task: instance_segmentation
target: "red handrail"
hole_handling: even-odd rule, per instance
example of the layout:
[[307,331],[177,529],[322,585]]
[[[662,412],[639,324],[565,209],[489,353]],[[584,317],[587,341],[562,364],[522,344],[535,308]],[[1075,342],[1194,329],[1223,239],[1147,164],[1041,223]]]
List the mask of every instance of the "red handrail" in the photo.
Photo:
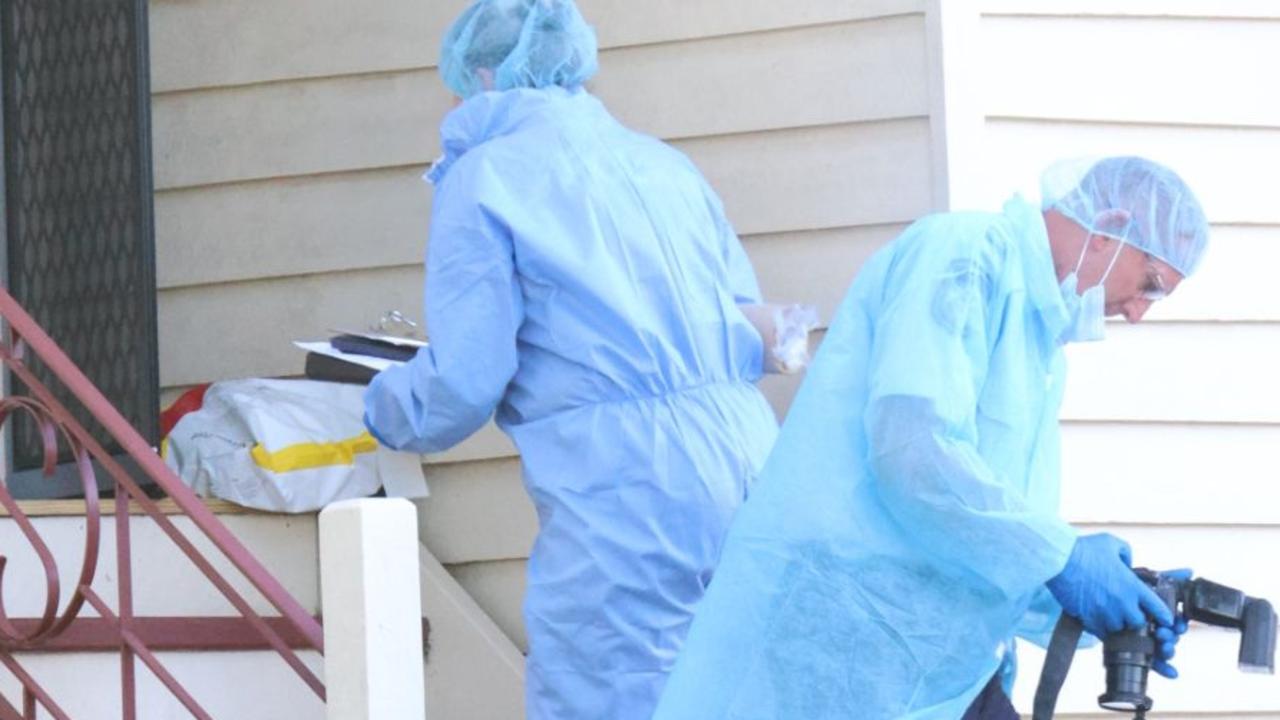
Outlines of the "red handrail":
[[[36,702],[56,717],[66,716],[45,692],[15,661],[12,652],[45,648],[74,622],[85,601],[117,626],[122,665],[122,700],[125,720],[134,720],[136,709],[133,682],[135,656],[143,661],[195,717],[210,717],[163,667],[135,632],[137,620],[133,615],[129,537],[129,502],[135,503],[158,525],[220,591],[271,648],[275,649],[322,701],[326,695],[323,684],[302,661],[270,621],[258,614],[175,526],[123,468],[71,414],[25,365],[23,358],[28,347],[126,451],[144,474],[170,497],[174,503],[281,615],[279,619],[303,645],[323,654],[323,633],[320,623],[306,611],[170,469],[140,435],[5,289],[0,287],[0,315],[9,323],[9,344],[0,345],[0,359],[24,383],[32,398],[0,398],[0,425],[13,410],[29,413],[40,427],[45,446],[45,471],[51,473],[57,457],[57,437],[62,436],[76,458],[86,495],[86,551],[79,582],[62,616],[57,618],[58,574],[46,547],[6,488],[0,483],[0,499],[40,557],[45,570],[48,594],[44,615],[39,621],[22,623],[23,630],[7,618],[0,603],[0,660],[20,681],[24,690],[24,717],[33,717]],[[91,588],[96,565],[100,515],[90,456],[115,480],[119,606],[114,613]],[[8,716],[8,701],[0,702],[0,716]],[[0,584],[3,579],[4,558],[0,556]]]

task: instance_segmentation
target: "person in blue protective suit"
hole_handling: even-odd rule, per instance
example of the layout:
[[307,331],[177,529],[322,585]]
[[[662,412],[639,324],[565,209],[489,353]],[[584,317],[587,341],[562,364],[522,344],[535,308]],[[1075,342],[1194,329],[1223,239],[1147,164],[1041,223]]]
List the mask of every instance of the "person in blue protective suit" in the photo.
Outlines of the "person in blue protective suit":
[[715,565],[730,518],[744,500],[777,434],[776,417],[753,383],[761,377],[763,341],[738,306],[761,301],[756,278],[715,194],[687,158],[665,144],[622,127],[582,85],[596,69],[595,37],[570,0],[483,0],[470,6],[446,35],[440,68],[446,84],[464,101],[445,118],[441,132],[445,156],[428,173],[435,187],[428,252],[425,306],[430,342],[409,364],[379,373],[366,393],[366,425],[385,446],[421,452],[441,451],[469,436],[493,416],[521,451],[526,488],[536,507],[540,528],[528,564],[524,617],[529,645],[525,686],[529,719],[648,719]]
[[1016,717],[1006,695],[1012,680],[1014,635],[1046,641],[1061,611],[1081,618],[1088,632],[1098,636],[1154,618],[1161,625],[1159,671],[1167,675],[1178,631],[1186,628],[1130,570],[1129,546],[1109,535],[1082,536],[1059,517],[1059,406],[1064,384],[1064,342],[1102,339],[1104,315],[1121,315],[1133,322],[1195,270],[1208,240],[1206,218],[1186,185],[1169,170],[1140,158],[1109,158],[1067,174],[1048,173],[1041,208],[1015,197],[998,213],[965,212],[934,215],[916,222],[865,265],[845,298],[805,379],[755,489],[733,523],[717,572],[657,710],[655,720],[783,720]]

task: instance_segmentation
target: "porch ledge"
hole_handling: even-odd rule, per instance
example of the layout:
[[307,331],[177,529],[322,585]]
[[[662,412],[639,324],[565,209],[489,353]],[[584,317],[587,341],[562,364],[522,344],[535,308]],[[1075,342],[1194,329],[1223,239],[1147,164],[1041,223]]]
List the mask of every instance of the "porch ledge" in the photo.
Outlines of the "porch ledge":
[[[18,507],[29,517],[85,516],[85,502],[81,499],[61,499],[59,500],[17,500]],[[274,515],[283,513],[271,513],[241,506],[224,500],[213,498],[201,498],[200,501],[213,513],[219,515]],[[171,498],[155,499],[154,502],[165,515],[179,515],[183,512]],[[110,498],[102,498],[99,503],[101,514],[107,516],[115,514],[115,500]],[[136,502],[130,502],[130,514],[140,515],[145,513]],[[8,510],[0,506],[0,518],[9,517]],[[311,515],[315,513],[301,513],[297,515]]]

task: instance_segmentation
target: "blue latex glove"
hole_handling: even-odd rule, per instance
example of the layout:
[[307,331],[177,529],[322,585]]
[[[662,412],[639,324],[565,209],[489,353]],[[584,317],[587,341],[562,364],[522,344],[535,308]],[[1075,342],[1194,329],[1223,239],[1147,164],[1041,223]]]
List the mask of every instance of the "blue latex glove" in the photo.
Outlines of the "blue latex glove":
[[[1158,627],[1155,632],[1156,650],[1156,657],[1152,666],[1153,670],[1166,678],[1173,679],[1178,677],[1178,671],[1167,662],[1174,656],[1177,642],[1186,631],[1188,626],[1185,618],[1177,617],[1172,627]],[[1182,580],[1190,579],[1194,573],[1189,569],[1178,569],[1162,573],[1166,576]]]
[[[1160,629],[1175,630],[1175,615],[1153,590],[1131,571],[1131,550],[1127,543],[1109,534],[1096,534],[1077,538],[1065,569],[1045,584],[1067,613],[1079,619],[1089,633],[1100,638],[1127,628],[1139,629],[1146,626],[1149,617]],[[1166,643],[1170,644],[1170,658],[1176,639],[1156,642],[1162,649]]]

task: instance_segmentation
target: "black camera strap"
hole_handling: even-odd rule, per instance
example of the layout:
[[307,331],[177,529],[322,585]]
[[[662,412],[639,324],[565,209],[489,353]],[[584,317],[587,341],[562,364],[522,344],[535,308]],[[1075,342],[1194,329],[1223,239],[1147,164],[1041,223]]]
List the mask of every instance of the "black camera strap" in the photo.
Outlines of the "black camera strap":
[[1077,619],[1063,613],[1055,627],[1042,670],[1034,699],[1033,720],[1052,720],[1060,691],[1069,672],[1083,629],[1082,623]]

